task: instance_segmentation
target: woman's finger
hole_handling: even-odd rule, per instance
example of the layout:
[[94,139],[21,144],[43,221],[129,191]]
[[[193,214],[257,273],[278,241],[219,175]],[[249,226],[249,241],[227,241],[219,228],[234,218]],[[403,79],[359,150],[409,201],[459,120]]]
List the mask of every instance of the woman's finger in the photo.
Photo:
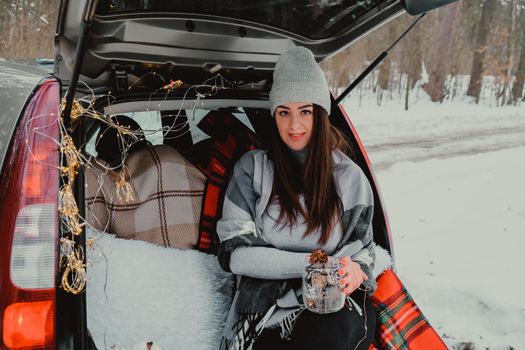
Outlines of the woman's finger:
[[344,282],[344,290],[345,294],[348,294],[354,290],[359,285],[358,283],[351,273],[347,274],[343,280]]
[[351,275],[347,274],[344,275],[339,278],[339,282],[341,286],[345,286],[349,284],[352,279]]
[[347,287],[342,291],[347,295],[351,294],[355,289],[358,289],[354,286],[349,286]]
[[358,288],[362,284],[364,280],[368,280],[368,276],[360,268],[357,270],[353,269],[349,269],[348,273],[342,276],[339,282],[340,287],[346,295],[350,294]]
[[362,277],[363,275],[363,280],[368,281],[369,279],[367,275],[366,276],[366,272],[365,274],[361,269]]
[[347,288],[352,286],[353,280],[352,276],[349,272],[349,274],[346,274],[340,277],[339,284],[339,286],[343,289]]
[[353,261],[347,256],[341,260],[341,268],[337,271],[340,277],[340,281],[339,284],[343,291],[347,295],[351,293],[358,288],[365,281],[369,279],[368,277],[361,268],[359,264]]
[[347,266],[351,261],[350,257],[348,256],[346,256],[341,259],[340,260],[341,265],[343,266]]
[[353,273],[353,279],[356,285],[357,288],[363,281],[362,275],[361,275],[360,271],[354,270]]
[[351,272],[351,266],[344,266],[340,268],[339,268],[337,272],[339,276],[345,277],[343,276],[345,276]]

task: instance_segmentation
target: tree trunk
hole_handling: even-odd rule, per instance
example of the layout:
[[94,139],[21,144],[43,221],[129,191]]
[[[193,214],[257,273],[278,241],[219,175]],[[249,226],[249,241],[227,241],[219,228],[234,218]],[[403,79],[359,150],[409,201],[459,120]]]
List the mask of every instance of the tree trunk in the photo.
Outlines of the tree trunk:
[[[393,50],[383,61],[378,68],[378,84],[381,89],[390,91],[393,86],[393,74],[392,69],[395,67],[394,64],[396,60],[395,50]],[[385,48],[391,45],[397,37],[401,31],[402,26],[401,19],[396,19],[390,23],[389,28],[380,28],[381,32],[381,43],[375,43],[371,40],[370,47],[374,45],[379,48],[379,47],[384,46]],[[376,52],[373,56],[374,58],[377,54]]]
[[[512,79],[512,73],[514,65],[514,36],[516,19],[517,5],[517,0],[512,0],[511,9],[511,19],[508,31],[509,31],[509,34],[507,48],[508,52],[507,59],[507,68],[505,76],[504,85],[502,92],[502,105],[506,105],[507,90],[509,86]],[[508,101],[509,105],[513,100],[509,97]]]
[[473,61],[471,71],[471,77],[467,92],[467,96],[475,97],[477,104],[479,101],[481,87],[483,67],[487,43],[488,34],[494,11],[496,1],[492,0],[486,0],[483,5],[480,25],[478,31],[475,48]]
[[421,79],[422,69],[421,40],[421,34],[420,27],[416,27],[409,33],[403,42],[403,55],[401,56],[403,68],[406,77],[405,94],[405,110],[408,111],[409,107],[409,103],[410,91],[414,88],[417,81]]
[[410,78],[407,74],[406,84],[405,95],[405,111],[408,111],[409,107],[409,102],[410,84]]
[[407,54],[405,61],[405,71],[408,77],[408,81],[410,89],[413,89],[417,81],[421,79],[422,69],[421,41],[421,35],[420,28],[416,26],[412,31],[407,37],[404,42],[405,44],[405,51]]
[[[516,74],[516,78],[512,90],[512,98],[514,103],[518,102],[522,96],[525,83],[525,25],[522,24],[523,28],[521,48],[521,52],[517,70]],[[521,17],[525,20],[525,14]],[[525,95],[523,95],[524,101],[525,99]]]
[[445,79],[447,74],[449,59],[451,52],[450,38],[452,38],[452,34],[456,26],[461,8],[461,2],[455,2],[444,8],[442,14],[443,21],[442,21],[438,30],[437,41],[434,46],[431,63],[432,65],[429,76],[429,81],[421,87],[430,95],[432,102],[443,101],[445,94]]
[[390,77],[391,64],[391,60],[390,58],[386,58],[381,65],[379,71],[378,79],[378,83],[381,89],[383,90],[387,90],[389,89]]

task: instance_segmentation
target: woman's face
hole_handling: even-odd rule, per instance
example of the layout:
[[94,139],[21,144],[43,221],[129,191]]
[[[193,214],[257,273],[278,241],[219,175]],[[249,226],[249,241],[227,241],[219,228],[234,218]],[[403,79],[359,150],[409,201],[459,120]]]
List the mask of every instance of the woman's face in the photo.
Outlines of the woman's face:
[[291,102],[277,107],[275,111],[275,118],[278,131],[281,138],[288,147],[293,150],[302,150],[308,145],[311,138],[313,126],[313,104],[308,102]]

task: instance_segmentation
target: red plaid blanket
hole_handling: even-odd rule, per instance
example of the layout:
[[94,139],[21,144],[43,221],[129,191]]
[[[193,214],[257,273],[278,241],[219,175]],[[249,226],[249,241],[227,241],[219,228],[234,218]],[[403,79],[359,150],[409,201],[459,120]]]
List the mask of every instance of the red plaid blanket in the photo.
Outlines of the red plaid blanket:
[[[380,348],[391,350],[439,350],[448,349],[437,333],[431,326],[397,276],[392,270],[387,270],[377,278],[378,286],[376,292],[372,295],[371,300],[376,310],[379,330],[379,340]],[[377,349],[373,344],[369,349]]]
[[211,142],[206,147],[210,157],[206,164],[202,162],[196,165],[207,177],[200,221],[198,242],[196,248],[201,251],[215,254],[219,246],[219,240],[216,231],[216,225],[222,214],[222,205],[229,180],[235,164],[245,152],[257,147],[258,143],[255,134],[230,113],[218,111],[211,111],[199,124],[199,128],[212,137]]

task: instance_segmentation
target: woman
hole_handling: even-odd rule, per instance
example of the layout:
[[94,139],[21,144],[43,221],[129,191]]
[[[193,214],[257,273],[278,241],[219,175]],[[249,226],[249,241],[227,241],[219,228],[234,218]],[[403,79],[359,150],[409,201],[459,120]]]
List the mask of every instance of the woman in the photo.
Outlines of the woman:
[[[221,241],[218,258],[222,268],[233,273],[239,277],[235,294],[225,327],[225,332],[221,348],[228,349],[368,349],[375,326],[375,315],[367,298],[377,288],[372,273],[375,255],[372,239],[373,195],[370,185],[360,168],[341,151],[345,144],[343,136],[329,124],[330,97],[326,79],[311,51],[302,47],[295,47],[282,54],[276,64],[270,96],[270,108],[273,118],[273,139],[270,151],[256,150],[246,153],[237,163],[227,190],[223,208],[223,218],[218,222],[217,231]],[[347,305],[336,313],[321,315],[305,310],[301,296],[301,278],[309,253],[318,248],[341,259],[341,287],[349,297]]]

